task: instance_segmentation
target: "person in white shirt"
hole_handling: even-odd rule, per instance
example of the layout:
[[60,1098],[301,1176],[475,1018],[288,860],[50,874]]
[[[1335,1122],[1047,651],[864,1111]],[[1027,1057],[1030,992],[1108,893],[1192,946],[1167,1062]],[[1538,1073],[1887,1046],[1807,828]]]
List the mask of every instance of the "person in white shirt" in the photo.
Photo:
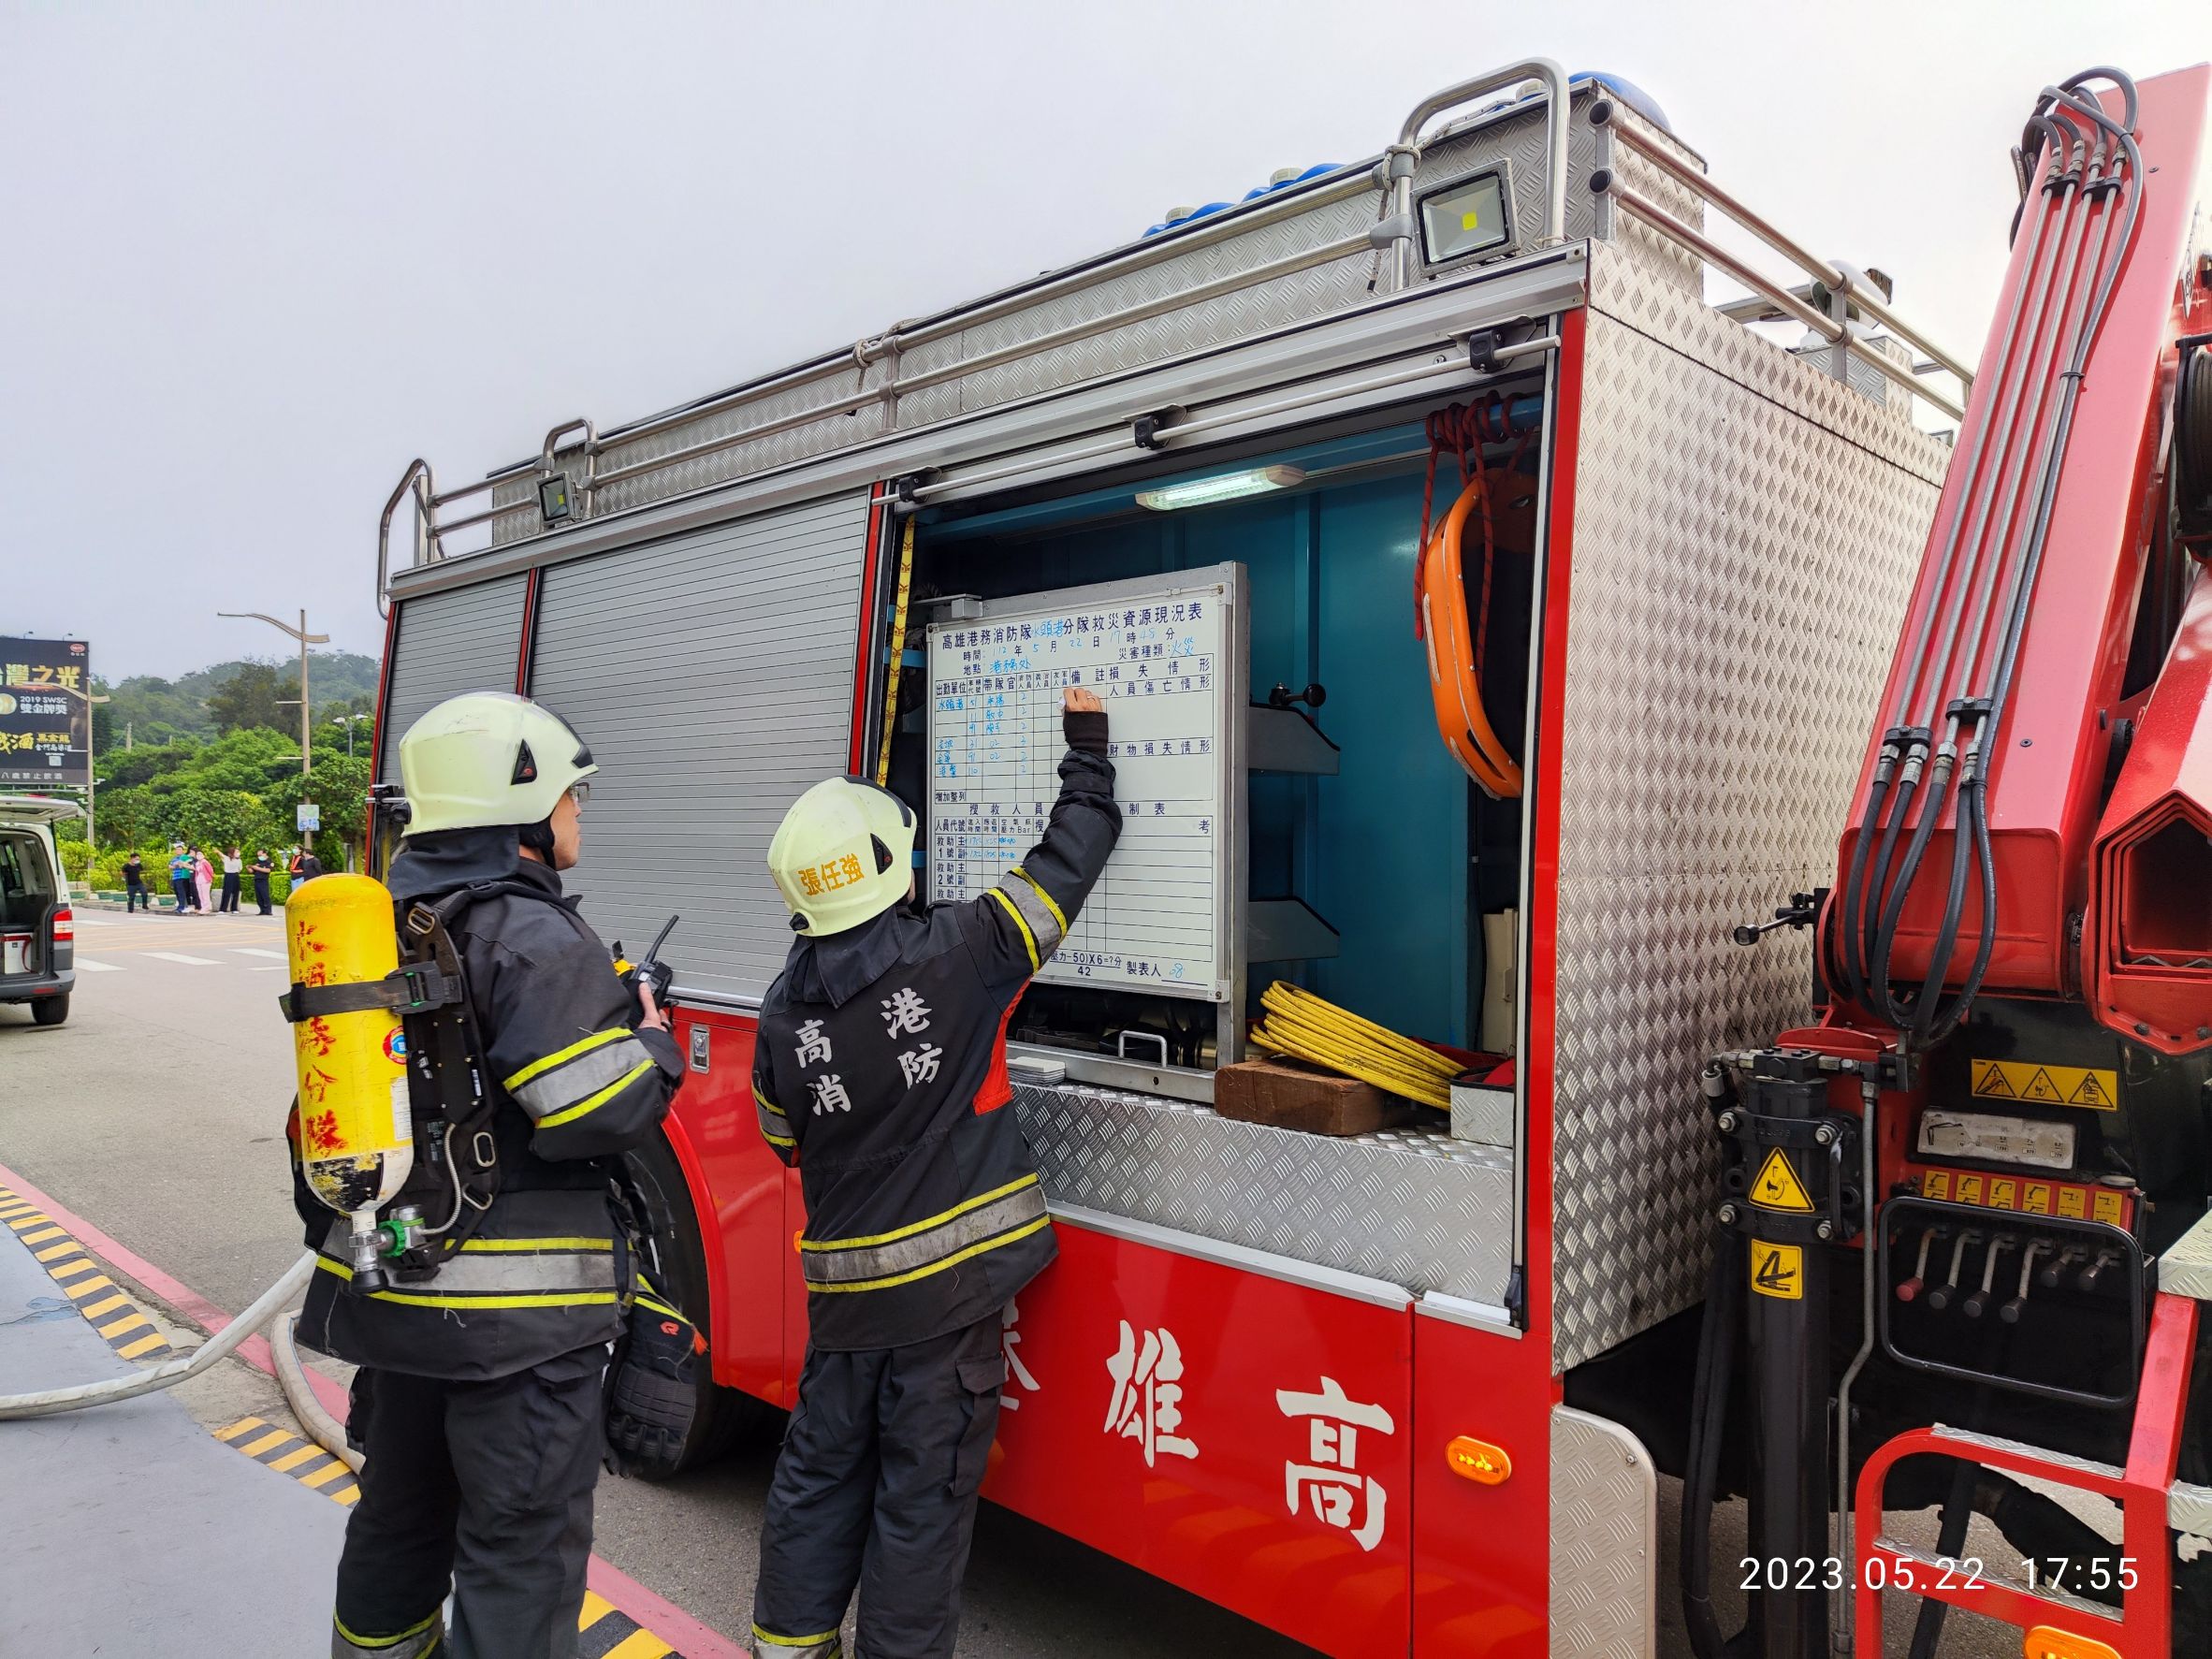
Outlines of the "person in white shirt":
[[225,850],[222,861],[222,885],[218,912],[237,913],[240,909],[241,876],[244,866],[240,847],[233,846]]

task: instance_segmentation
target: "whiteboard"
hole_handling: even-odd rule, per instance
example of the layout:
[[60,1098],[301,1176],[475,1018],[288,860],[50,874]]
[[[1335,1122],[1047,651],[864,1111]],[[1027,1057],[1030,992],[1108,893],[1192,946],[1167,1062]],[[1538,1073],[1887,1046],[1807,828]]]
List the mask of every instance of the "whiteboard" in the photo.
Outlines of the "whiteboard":
[[1105,871],[1057,952],[1037,977],[1043,981],[1226,1001],[1232,996],[1233,968],[1228,945],[1235,824],[1223,822],[1231,774],[1230,735],[1244,702],[1239,566],[1220,565],[1148,580],[1018,596],[980,605],[976,616],[932,624],[927,631],[930,783],[929,893],[934,901],[971,900],[988,890],[1041,839],[1058,790],[1062,688],[1078,684],[1099,692],[1106,708],[1124,829]]

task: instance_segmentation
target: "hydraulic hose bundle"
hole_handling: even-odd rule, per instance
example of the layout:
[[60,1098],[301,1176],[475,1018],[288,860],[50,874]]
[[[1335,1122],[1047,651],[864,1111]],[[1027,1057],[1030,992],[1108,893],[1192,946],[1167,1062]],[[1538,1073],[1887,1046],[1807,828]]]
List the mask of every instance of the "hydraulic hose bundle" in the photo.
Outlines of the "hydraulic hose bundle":
[[1250,1033],[1255,1045],[1361,1080],[1386,1091],[1441,1110],[1449,1108],[1449,1082],[1462,1069],[1451,1059],[1284,981],[1270,985],[1262,997],[1263,1020]]
[[[2085,370],[2136,234],[2145,172],[2135,136],[2137,96],[2132,81],[2118,70],[2099,66],[2045,90],[2027,124],[2017,160],[2024,185],[2043,175],[2021,227],[2030,242],[1987,378],[1996,388],[1956,466],[1963,483],[1935,550],[1933,579],[1902,657],[1896,701],[1881,743],[1829,943],[1854,1001],[1896,1027],[1915,1051],[1934,1046],[1957,1027],[1984,983],[1996,940],[1996,879],[1986,796],[1997,737],[2003,725]],[[1919,991],[1900,995],[1891,977],[1901,919],[1932,840],[1947,813],[1954,836],[1940,921]],[[1970,893],[1979,904],[1977,939],[1956,995],[1945,1000]],[[2125,109],[2117,122],[2083,88],[2099,80],[2116,87]]]

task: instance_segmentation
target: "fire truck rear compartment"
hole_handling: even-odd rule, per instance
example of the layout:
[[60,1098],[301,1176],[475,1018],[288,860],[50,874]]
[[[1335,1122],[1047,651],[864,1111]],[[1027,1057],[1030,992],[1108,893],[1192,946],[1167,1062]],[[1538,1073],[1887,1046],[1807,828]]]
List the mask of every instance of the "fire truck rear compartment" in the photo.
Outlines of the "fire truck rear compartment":
[[[1338,749],[1333,777],[1252,772],[1244,810],[1251,900],[1299,900],[1336,935],[1332,955],[1251,962],[1242,1013],[1256,1015],[1266,985],[1284,978],[1399,1032],[1468,1051],[1478,1047],[1486,968],[1481,916],[1513,911],[1520,901],[1521,803],[1487,797],[1437,741],[1423,644],[1415,632],[1414,571],[1427,483],[1428,444],[1419,417],[1251,454],[1086,480],[1077,492],[1006,499],[925,513],[917,530],[909,648],[954,594],[991,600],[1238,563],[1249,581],[1248,701],[1290,705]],[[1488,449],[1500,512],[1495,517],[1483,691],[1492,722],[1517,752],[1524,740],[1535,503],[1543,454],[1535,439],[1511,438]],[[1186,1070],[1211,1070],[1219,1057],[1213,1022],[1180,998],[1041,982],[1025,997],[1015,1037],[1071,1051],[1160,1054]],[[1274,466],[1299,469],[1303,484],[1221,503],[1162,513],[1134,499],[1187,476]],[[927,810],[925,682],[920,667],[907,668],[892,752],[892,787]],[[1462,488],[1455,460],[1444,458],[1433,489],[1438,519]],[[1423,1110],[1419,1127],[1441,1131],[1445,1114]],[[1481,556],[1470,550],[1468,589],[1475,589]]]

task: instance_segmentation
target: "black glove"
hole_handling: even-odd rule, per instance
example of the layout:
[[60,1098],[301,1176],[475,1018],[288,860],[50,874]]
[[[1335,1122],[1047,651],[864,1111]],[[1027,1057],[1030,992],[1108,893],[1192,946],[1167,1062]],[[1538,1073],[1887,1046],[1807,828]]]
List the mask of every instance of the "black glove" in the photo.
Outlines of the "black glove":
[[671,1304],[662,1300],[642,1279],[613,1361],[606,1395],[606,1467],[616,1475],[662,1478],[676,1473],[691,1433],[698,1404],[697,1363],[705,1345],[692,1324]]
[[1102,757],[1109,752],[1109,719],[1107,711],[1101,710],[1063,710],[1063,732],[1069,748]]

